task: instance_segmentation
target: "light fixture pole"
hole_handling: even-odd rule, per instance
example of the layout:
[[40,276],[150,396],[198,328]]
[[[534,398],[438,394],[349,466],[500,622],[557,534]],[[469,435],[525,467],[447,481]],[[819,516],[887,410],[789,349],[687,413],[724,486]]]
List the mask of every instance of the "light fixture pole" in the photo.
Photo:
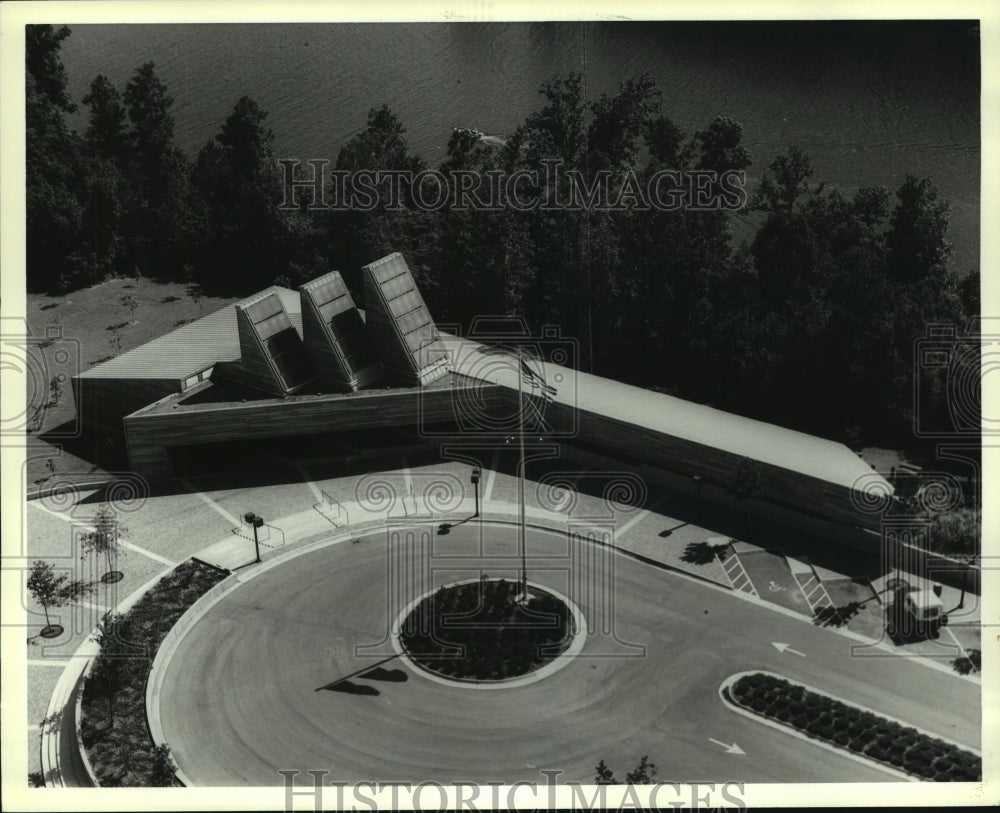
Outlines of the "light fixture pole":
[[253,512],[247,512],[244,516],[244,520],[253,526],[256,557],[255,563],[260,563],[261,561],[258,537],[258,528],[262,526],[264,521],[263,518],[257,515]]
[[478,517],[480,512],[479,507],[479,484],[481,476],[481,468],[473,468],[471,476],[471,481],[474,487],[475,501],[475,510],[474,517]]

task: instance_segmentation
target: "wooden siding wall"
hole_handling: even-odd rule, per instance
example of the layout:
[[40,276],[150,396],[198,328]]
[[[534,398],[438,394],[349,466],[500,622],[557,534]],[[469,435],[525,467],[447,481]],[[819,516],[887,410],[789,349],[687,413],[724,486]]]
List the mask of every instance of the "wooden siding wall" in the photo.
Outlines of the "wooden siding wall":
[[[371,396],[360,395],[324,399],[314,398],[227,405],[211,408],[146,411],[128,416],[124,422],[133,470],[148,477],[162,477],[171,475],[168,448],[177,446],[300,435],[320,434],[376,427],[413,426],[419,420],[428,424],[449,423],[456,421],[454,390],[444,388],[381,393]],[[476,388],[487,408],[499,408],[503,402],[502,386]]]
[[180,382],[173,380],[151,379],[116,379],[72,378],[73,396],[85,429],[109,431],[122,435],[124,417],[166,396],[180,391]]

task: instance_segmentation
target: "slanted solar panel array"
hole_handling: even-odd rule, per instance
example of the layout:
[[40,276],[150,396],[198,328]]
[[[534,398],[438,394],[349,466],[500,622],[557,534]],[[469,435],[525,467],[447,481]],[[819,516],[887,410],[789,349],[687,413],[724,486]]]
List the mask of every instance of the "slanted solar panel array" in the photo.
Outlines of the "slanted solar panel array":
[[367,326],[379,352],[383,365],[402,379],[412,383],[426,384],[447,373],[448,355],[438,335],[436,327],[417,288],[411,272],[401,254],[395,253],[364,267]]
[[276,292],[271,290],[252,300],[236,307],[241,349],[241,365],[259,384],[259,388],[278,395],[286,395],[302,387],[314,378],[300,338],[289,318]]
[[381,371],[374,353],[366,341],[364,324],[340,273],[335,271],[300,286],[303,320],[303,339],[310,358],[324,380],[346,390],[356,390],[372,383],[380,377]]

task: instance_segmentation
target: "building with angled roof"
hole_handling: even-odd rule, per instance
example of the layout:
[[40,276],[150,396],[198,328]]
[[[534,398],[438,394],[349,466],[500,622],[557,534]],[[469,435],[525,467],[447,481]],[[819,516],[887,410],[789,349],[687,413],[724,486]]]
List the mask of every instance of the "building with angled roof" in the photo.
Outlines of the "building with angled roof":
[[393,254],[364,268],[365,311],[359,311],[336,271],[305,284],[298,292],[274,286],[77,375],[72,385],[85,429],[124,442],[133,471],[154,479],[183,474],[190,449],[220,444],[410,428],[429,448],[444,442],[502,438],[520,426],[518,415],[534,414],[529,429],[540,440],[560,441],[566,459],[629,468],[654,483],[733,508],[733,476],[741,457],[755,461],[761,482],[757,513],[826,536],[839,536],[847,529],[878,529],[879,514],[864,511],[865,493],[892,494],[892,486],[842,444],[578,371],[572,365],[572,346],[555,333],[497,341],[440,334],[401,254]]

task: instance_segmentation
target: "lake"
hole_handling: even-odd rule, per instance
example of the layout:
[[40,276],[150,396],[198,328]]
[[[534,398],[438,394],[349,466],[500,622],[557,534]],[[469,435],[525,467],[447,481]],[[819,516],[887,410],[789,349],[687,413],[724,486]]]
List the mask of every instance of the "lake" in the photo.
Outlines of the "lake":
[[[386,102],[406,125],[411,148],[434,167],[443,158],[452,127],[475,127],[492,134],[509,133],[540,105],[539,86],[556,75],[576,70],[584,75],[588,99],[615,92],[622,80],[649,71],[663,92],[663,111],[688,134],[707,125],[717,115],[732,116],[744,126],[744,142],[753,156],[752,180],[784,146],[799,145],[813,159],[816,177],[849,191],[878,183],[896,189],[907,173],[931,177],[950,204],[955,269],[961,273],[978,266],[980,154],[980,71],[978,30],[972,23],[771,23],[583,22],[573,23],[282,24],[278,25],[75,25],[62,51],[74,100],[80,102],[97,72],[106,74],[122,92],[135,67],[151,59],[173,97],[177,142],[192,155],[215,134],[239,97],[251,94],[268,113],[277,152],[281,157],[335,159],[341,146],[364,127],[368,109]],[[85,127],[82,110],[72,123]]]

